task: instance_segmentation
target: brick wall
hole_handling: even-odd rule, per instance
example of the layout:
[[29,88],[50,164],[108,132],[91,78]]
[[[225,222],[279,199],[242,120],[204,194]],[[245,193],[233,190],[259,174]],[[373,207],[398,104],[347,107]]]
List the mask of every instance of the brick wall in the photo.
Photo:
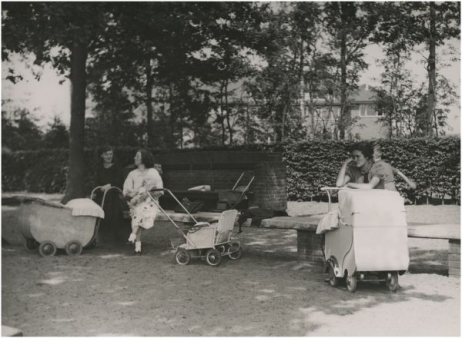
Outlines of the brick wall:
[[186,190],[191,187],[199,185],[210,185],[212,190],[231,189],[244,171],[245,173],[238,185],[247,185],[252,176],[256,176],[249,190],[253,192],[253,198],[249,203],[264,208],[281,211],[287,209],[287,196],[286,169],[282,162],[282,154],[278,153],[246,152],[235,152],[203,151],[196,152],[165,154],[159,155],[156,160],[162,165],[164,186],[171,190]]

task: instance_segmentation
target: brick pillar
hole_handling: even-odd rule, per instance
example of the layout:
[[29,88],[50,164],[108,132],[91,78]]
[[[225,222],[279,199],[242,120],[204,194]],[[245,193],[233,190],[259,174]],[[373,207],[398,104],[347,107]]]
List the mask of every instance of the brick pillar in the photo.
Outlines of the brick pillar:
[[287,194],[286,171],[285,165],[282,162],[282,158],[281,154],[268,154],[267,161],[260,163],[255,166],[255,179],[252,186],[252,190],[254,194],[252,204],[261,208],[279,211],[286,211],[287,207]]
[[449,240],[448,264],[449,272],[449,276],[452,277],[456,277],[460,278],[460,240]]
[[298,260],[304,261],[312,263],[313,267],[321,269],[324,267],[324,255],[321,246],[324,246],[324,235],[318,235],[313,231],[301,230],[297,230],[297,248]]

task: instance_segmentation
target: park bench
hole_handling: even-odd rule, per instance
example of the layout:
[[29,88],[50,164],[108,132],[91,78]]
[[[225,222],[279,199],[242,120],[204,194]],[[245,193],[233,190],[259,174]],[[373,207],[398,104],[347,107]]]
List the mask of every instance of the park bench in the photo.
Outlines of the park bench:
[[19,329],[3,325],[2,326],[2,330],[1,335],[5,337],[23,336],[23,334],[21,330]]
[[[324,236],[316,234],[317,226],[324,214],[316,214],[312,215],[295,217],[277,217],[263,220],[261,224],[262,228],[287,229],[297,230],[297,249],[298,259],[309,262],[315,267],[321,268],[324,263],[324,258],[322,248],[324,241]],[[410,222],[408,225],[408,237],[421,238],[438,239],[449,240],[449,245],[448,264],[450,276],[460,277],[460,224],[435,224]]]

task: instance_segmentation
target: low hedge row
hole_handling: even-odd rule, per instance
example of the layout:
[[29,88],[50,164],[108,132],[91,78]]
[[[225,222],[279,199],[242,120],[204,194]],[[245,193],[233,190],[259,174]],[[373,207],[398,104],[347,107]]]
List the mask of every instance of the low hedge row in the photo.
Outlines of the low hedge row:
[[[460,137],[446,137],[435,139],[428,138],[380,140],[383,151],[383,158],[410,178],[416,181],[418,188],[414,191],[409,190],[403,181],[397,178],[396,185],[402,195],[417,203],[430,198],[441,198],[450,197],[458,201],[460,197]],[[319,189],[324,186],[334,186],[337,174],[344,159],[348,156],[347,150],[352,141],[304,141],[296,143],[283,143],[272,145],[252,145],[229,147],[217,147],[202,149],[196,149],[192,151],[221,151],[219,150],[282,152],[287,171],[288,200],[301,201],[316,200],[326,195]],[[64,150],[49,150],[2,152],[2,191],[23,191],[53,193],[65,192],[68,152]],[[85,149],[86,173],[85,185],[88,192],[94,187],[96,167],[99,159],[94,149]],[[132,147],[115,148],[115,154],[119,162],[124,166],[132,164],[134,155],[137,149]],[[161,154],[167,151],[153,150],[153,154]],[[193,150],[178,150],[179,153]]]

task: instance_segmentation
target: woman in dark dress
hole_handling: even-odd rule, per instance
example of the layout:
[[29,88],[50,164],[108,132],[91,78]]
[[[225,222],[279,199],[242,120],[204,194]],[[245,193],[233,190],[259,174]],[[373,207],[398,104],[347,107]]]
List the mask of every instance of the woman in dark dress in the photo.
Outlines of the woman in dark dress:
[[[97,167],[96,180],[96,186],[100,187],[96,195],[96,202],[102,206],[105,213],[105,218],[100,222],[99,237],[99,241],[111,243],[118,242],[122,243],[126,238],[126,233],[130,233],[130,223],[124,217],[123,211],[128,208],[121,192],[124,177],[122,169],[115,159],[114,155],[113,148],[109,146],[104,146],[99,149],[98,154],[101,160]],[[105,198],[103,203],[103,198],[105,192]],[[110,189],[116,187],[120,189]]]

